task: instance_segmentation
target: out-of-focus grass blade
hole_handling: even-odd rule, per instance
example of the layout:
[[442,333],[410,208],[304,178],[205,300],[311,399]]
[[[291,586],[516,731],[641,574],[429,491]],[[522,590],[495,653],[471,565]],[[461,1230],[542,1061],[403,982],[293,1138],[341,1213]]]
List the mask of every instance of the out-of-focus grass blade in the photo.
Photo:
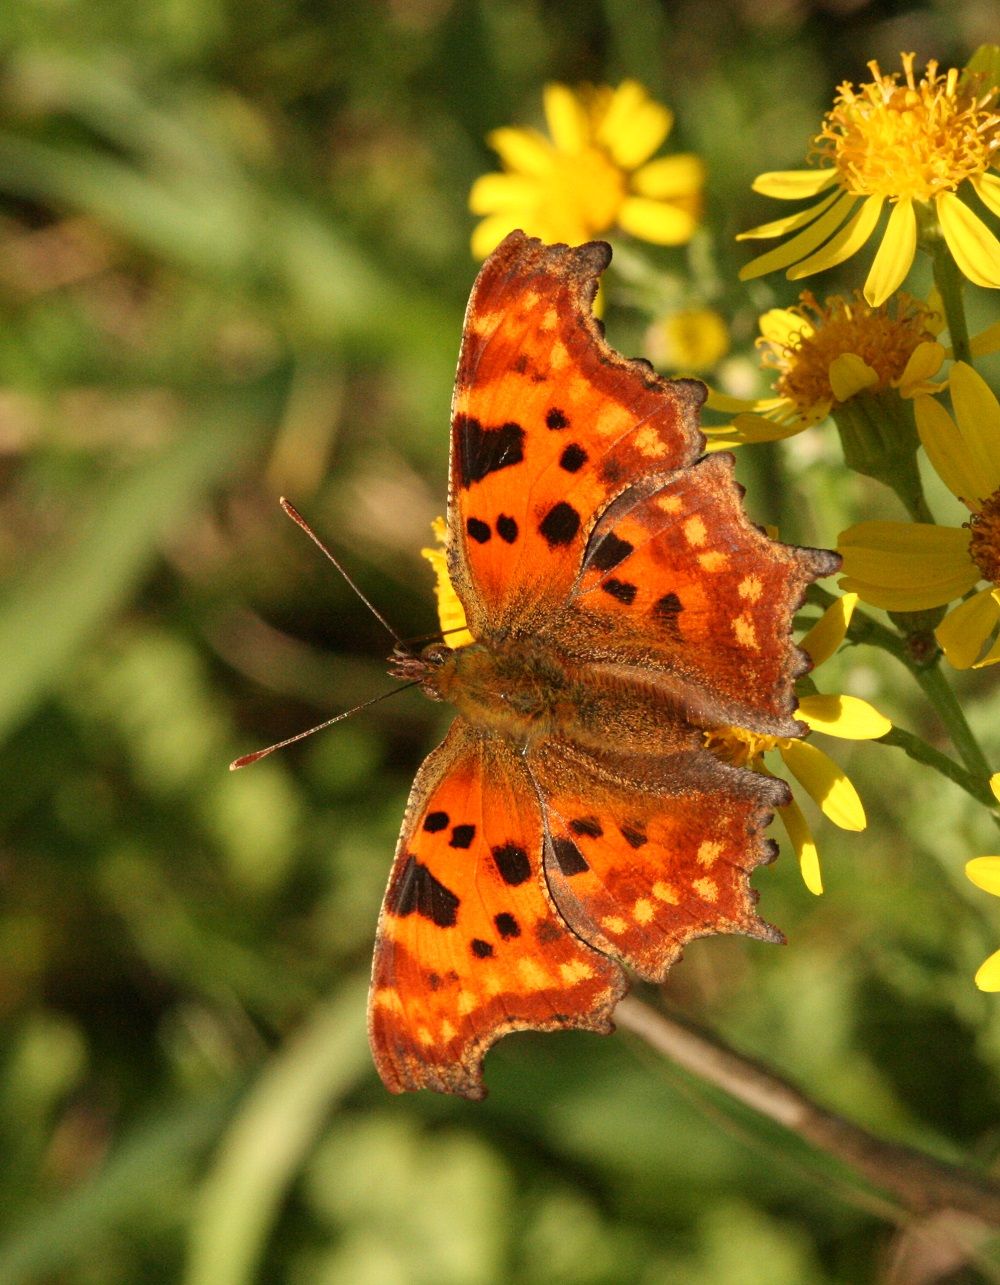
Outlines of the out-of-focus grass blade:
[[110,1231],[139,1216],[147,1209],[158,1184],[173,1190],[182,1183],[195,1158],[217,1134],[232,1104],[232,1093],[228,1089],[209,1098],[164,1111],[157,1119],[138,1129],[113,1154],[95,1177],[57,1204],[40,1209],[0,1245],[0,1279],[7,1285],[19,1285],[49,1278],[83,1256]]
[[87,214],[103,227],[165,261],[240,291],[260,292],[273,309],[276,296],[292,327],[302,332],[383,351],[399,346],[420,358],[440,362],[442,351],[450,355],[455,342],[456,317],[430,293],[385,273],[314,204],[229,171],[208,183],[199,166],[177,171],[151,171],[92,148],[66,148],[8,133],[0,135],[0,191]]
[[164,531],[199,503],[207,491],[232,469],[235,456],[254,445],[270,400],[272,415],[278,409],[272,384],[269,398],[264,386],[257,386],[255,402],[246,391],[191,411],[201,421],[163,453],[82,501],[87,513],[75,538],[41,557],[0,599],[0,738],[9,733],[48,689],[55,685],[68,663],[130,594],[152,560]]
[[366,979],[356,978],[345,984],[334,999],[316,1007],[306,1025],[272,1061],[248,1095],[223,1140],[215,1166],[206,1179],[194,1215],[185,1285],[238,1285],[253,1280],[276,1211],[332,1104],[369,1068],[369,1057],[365,1032]]

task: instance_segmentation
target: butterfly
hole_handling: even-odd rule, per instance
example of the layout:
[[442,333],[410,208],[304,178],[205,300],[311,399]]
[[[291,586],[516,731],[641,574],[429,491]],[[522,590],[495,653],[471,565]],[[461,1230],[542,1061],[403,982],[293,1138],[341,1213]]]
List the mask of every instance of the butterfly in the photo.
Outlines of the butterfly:
[[369,1036],[376,1067],[391,1092],[426,1088],[481,1099],[483,1056],[496,1039],[515,1030],[581,1028],[606,1033],[630,972],[660,982],[692,938],[726,932],[779,942],[782,935],[757,916],[749,872],[778,853],[764,832],[775,808],[790,798],[783,781],[722,762],[705,747],[705,732],[731,725],[782,737],[801,736],[792,684],[810,663],[790,637],[793,614],[811,581],[838,569],[836,554],[778,544],[745,516],[730,454],[705,455],[698,417],[705,389],[697,380],[668,380],[612,350],[591,310],[599,278],[612,257],[606,243],[551,246],[513,231],[482,266],[467,308],[452,408],[446,564],[474,641],[461,647],[435,642],[416,655],[397,647],[390,670],[458,710],[444,741],[422,764],[412,787],[378,925],[369,1006]]

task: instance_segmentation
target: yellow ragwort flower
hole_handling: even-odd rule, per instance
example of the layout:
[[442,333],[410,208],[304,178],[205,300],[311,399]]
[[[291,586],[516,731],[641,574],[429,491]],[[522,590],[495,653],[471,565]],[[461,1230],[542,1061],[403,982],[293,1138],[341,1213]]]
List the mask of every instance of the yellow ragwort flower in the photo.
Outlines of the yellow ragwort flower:
[[[768,772],[763,756],[775,750],[790,774],[836,826],[849,831],[862,831],[867,823],[864,808],[855,788],[841,768],[822,750],[804,740],[763,736],[737,727],[706,734],[706,744],[727,761],[759,771]],[[875,739],[891,730],[891,723],[869,703],[848,695],[812,694],[801,698],[794,715],[813,731],[849,740]],[[846,594],[826,611],[798,644],[809,654],[815,668],[833,655],[843,641],[857,600],[855,594]],[[818,896],[823,890],[818,853],[808,822],[795,799],[778,811],[799,862],[802,876],[807,888]]]
[[705,429],[711,449],[729,449],[738,444],[785,439],[819,423],[838,407],[860,393],[877,394],[893,388],[904,398],[936,388],[928,382],[940,366],[946,351],[936,338],[941,328],[941,315],[931,306],[902,293],[879,307],[870,306],[857,291],[850,299],[834,295],[820,305],[810,291],[803,291],[796,306],[765,312],[759,319],[760,338],[756,342],[762,366],[777,372],[773,396],[754,400],[737,399],[710,390],[707,406],[736,416],[731,423]]
[[[970,521],[957,528],[929,524],[871,521],[857,524],[841,534],[837,547],[844,559],[842,587],[875,606],[896,611],[923,611],[963,599],[940,623],[935,634],[948,660],[957,668],[981,667],[1000,661],[1000,641],[981,654],[1000,621],[1000,403],[983,379],[967,363],[955,362],[948,379],[955,418],[932,395],[921,395],[914,400],[917,428],[930,462],[953,494],[971,511]],[[972,592],[984,580],[989,587]]]
[[940,76],[937,61],[929,61],[922,79],[915,79],[913,54],[902,54],[903,73],[883,74],[875,60],[868,64],[874,80],[857,86],[842,84],[813,146],[818,168],[760,174],[753,184],[754,190],[784,200],[821,196],[820,201],[804,210],[747,231],[738,239],[762,239],[795,234],[781,245],[751,261],[739,274],[744,281],[783,268],[790,279],[798,279],[843,262],[870,239],[887,202],[890,207],[888,222],[863,290],[871,305],[883,303],[903,282],[913,261],[919,230],[935,221],[960,271],[974,284],[1000,288],[1000,241],[957,192],[966,182],[992,214],[1000,215],[1000,178],[990,173],[1000,146],[1000,118],[997,87],[953,68]]
[[650,161],[674,125],[672,111],[651,99],[638,81],[626,80],[616,88],[583,86],[575,92],[562,83],[545,86],[543,100],[548,136],[531,128],[507,127],[492,131],[487,140],[499,155],[505,172],[482,175],[472,186],[468,203],[473,214],[485,216],[472,235],[472,251],[477,258],[483,258],[516,227],[547,242],[579,244],[615,228],[652,243],[678,246],[692,239],[700,215],[704,168],[698,156],[682,153]]
[[[965,872],[970,881],[980,888],[996,896],[1000,896],[1000,856],[993,855],[975,858],[966,863]],[[1000,992],[1000,949],[986,959],[975,974],[975,983],[982,991],[993,992]],[[1000,772],[991,776],[990,787],[995,797],[1000,801]]]
[[669,370],[673,374],[697,375],[710,370],[725,356],[729,348],[729,333],[724,320],[714,309],[702,307],[691,307],[677,310],[655,321],[647,330],[645,340],[646,353],[656,367]]

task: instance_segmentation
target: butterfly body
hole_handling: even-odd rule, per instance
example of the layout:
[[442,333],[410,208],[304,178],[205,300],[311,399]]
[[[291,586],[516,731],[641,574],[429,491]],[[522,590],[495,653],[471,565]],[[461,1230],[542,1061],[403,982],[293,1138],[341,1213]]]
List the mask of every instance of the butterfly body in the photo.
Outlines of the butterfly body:
[[724,763],[705,748],[705,731],[731,725],[778,736],[800,736],[792,683],[808,662],[790,638],[792,615],[810,581],[837,568],[834,555],[777,544],[745,518],[730,456],[704,457],[696,413],[704,392],[691,381],[667,381],[609,348],[589,309],[610,250],[601,244],[549,247],[513,232],[484,265],[469,301],[453,406],[447,566],[474,641],[453,649],[439,643],[415,657],[396,651],[391,670],[459,711],[443,744],[427,758],[413,785],[379,924],[369,1012],[370,1039],[380,1075],[392,1091],[422,1087],[482,1097],[481,1060],[490,1043],[512,1030],[580,1027],[604,1032],[626,984],[623,967],[658,982],[694,937],[723,932],[782,940],[757,914],[748,874],[777,853],[763,829],[788,794],[783,782]]

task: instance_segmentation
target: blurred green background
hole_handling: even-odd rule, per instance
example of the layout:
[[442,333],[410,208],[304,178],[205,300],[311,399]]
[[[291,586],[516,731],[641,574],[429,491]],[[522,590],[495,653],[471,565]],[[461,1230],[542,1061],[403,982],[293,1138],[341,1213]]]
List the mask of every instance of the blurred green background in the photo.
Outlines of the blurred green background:
[[[236,776],[227,761],[385,690],[383,631],[276,506],[282,492],[298,504],[404,636],[435,628],[430,572],[417,553],[445,502],[448,402],[465,300],[474,276],[465,199],[472,179],[495,165],[483,134],[499,124],[536,122],[544,80],[615,82],[633,75],[678,113],[669,147],[700,152],[710,172],[706,229],[689,251],[642,249],[645,261],[683,281],[716,281],[713,303],[733,326],[729,377],[749,379],[756,314],[795,297],[780,275],[740,287],[734,232],[776,214],[748,185],[764,169],[798,167],[837,82],[864,78],[868,58],[896,68],[901,49],[957,65],[995,32],[995,0],[682,0],[678,3],[397,0],[357,4],[298,0],[6,0],[0,8],[0,731],[0,1022],[0,1282],[358,1283],[637,1282],[660,1285],[1000,1279],[986,1260],[966,1267],[845,1171],[676,1072],[627,1036],[515,1036],[490,1054],[485,1103],[386,1094],[371,1068],[364,1037],[364,992],[377,912],[411,775],[446,723],[441,710],[410,692]],[[811,898],[788,857],[756,876],[763,914],[788,934],[785,949],[730,938],[696,942],[664,988],[664,1002],[762,1056],[823,1101],[881,1132],[950,1158],[991,1165],[1000,1146],[1000,1009],[971,985],[974,968],[1000,941],[998,906],[962,879],[963,860],[994,848],[988,819],[953,788],[880,745],[835,747],[865,798],[871,826],[860,836],[817,823],[828,892]],[[740,456],[752,514],[793,538],[829,544],[850,520],[894,511],[874,484],[844,474],[831,428]],[[824,688],[851,690],[942,746],[942,732],[900,674],[856,650],[823,671]],[[624,352],[642,352],[647,323],[611,270],[608,336]],[[979,675],[960,688],[986,745],[999,717],[996,680]],[[861,283],[851,261],[817,293]],[[974,329],[989,317],[987,292],[969,292]]]

